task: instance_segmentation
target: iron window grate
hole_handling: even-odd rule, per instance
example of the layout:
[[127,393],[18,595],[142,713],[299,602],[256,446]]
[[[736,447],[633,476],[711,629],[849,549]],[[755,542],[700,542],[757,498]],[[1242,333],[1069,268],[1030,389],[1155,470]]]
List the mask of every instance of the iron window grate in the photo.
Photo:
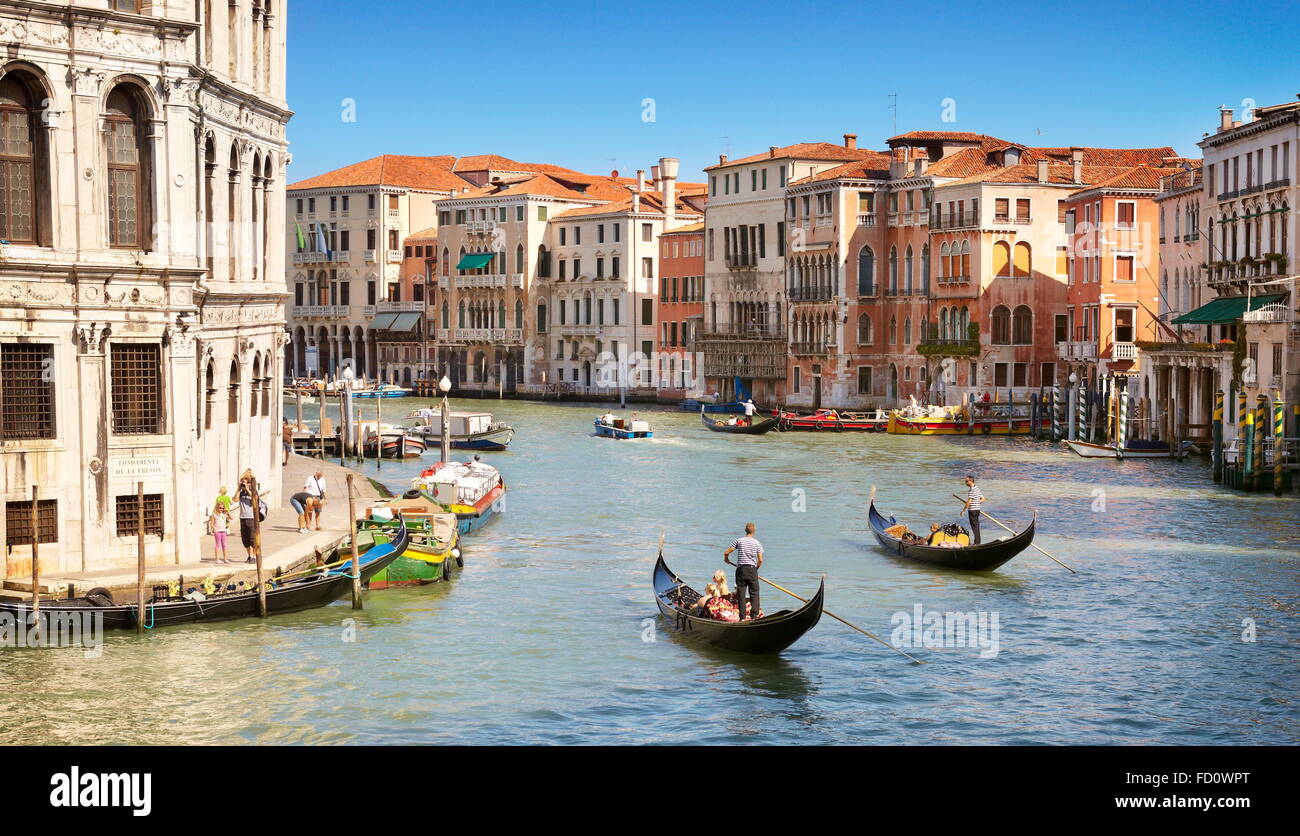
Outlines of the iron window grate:
[[[115,508],[116,518],[116,533],[118,537],[136,537],[138,532],[138,497],[134,494],[116,496]],[[144,494],[144,523],[145,533],[156,535],[161,538],[163,534],[163,494]]]
[[111,378],[113,415],[112,424],[114,433],[129,434],[153,434],[162,432],[161,361],[159,345],[123,343],[112,345]]
[[46,439],[55,437],[53,369],[53,346],[37,344],[7,344],[0,347],[0,439]]

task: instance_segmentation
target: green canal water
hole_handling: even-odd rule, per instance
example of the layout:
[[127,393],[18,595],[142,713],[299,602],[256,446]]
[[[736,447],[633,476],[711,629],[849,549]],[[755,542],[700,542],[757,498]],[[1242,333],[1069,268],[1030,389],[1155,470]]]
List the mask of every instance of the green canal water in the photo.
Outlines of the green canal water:
[[[0,743],[1082,743],[1291,744],[1300,740],[1300,526],[1300,501],[1215,488],[1202,461],[1095,461],[1023,439],[800,434],[730,437],[706,432],[694,414],[646,409],[658,437],[647,441],[606,441],[590,434],[599,406],[473,401],[455,406],[490,409],[519,430],[509,452],[483,455],[502,470],[511,487],[502,514],[466,544],[465,571],[450,584],[369,593],[359,614],[345,602],[311,612],[269,619],[109,636],[100,659],[72,650],[0,650]],[[797,592],[811,593],[824,574],[829,609],[888,641],[901,614],[959,612],[997,616],[997,654],[974,647],[908,648],[929,663],[918,667],[828,618],[779,658],[752,658],[704,648],[671,633],[657,615],[648,583],[661,530],[668,562],[684,578],[701,585],[746,521],[755,521],[767,555],[763,574]],[[979,474],[989,511],[1018,529],[1038,510],[1038,542],[1080,572],[1074,576],[1031,549],[995,573],[964,574],[907,563],[878,551],[865,527],[870,485],[879,486],[879,505],[916,527],[955,518],[955,493],[967,471]],[[414,461],[361,469],[402,490],[422,464]],[[386,402],[385,420],[396,420],[423,400]],[[775,610],[784,594],[764,586],[764,609]]]

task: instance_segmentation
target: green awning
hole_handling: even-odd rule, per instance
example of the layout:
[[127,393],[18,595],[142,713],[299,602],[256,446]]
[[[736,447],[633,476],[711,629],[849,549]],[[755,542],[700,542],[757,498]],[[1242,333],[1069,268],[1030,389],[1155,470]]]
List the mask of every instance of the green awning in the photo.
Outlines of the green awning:
[[462,256],[455,268],[461,270],[468,269],[477,269],[485,267],[489,265],[495,257],[495,253],[473,253]]
[[375,315],[370,322],[370,326],[371,330],[389,330],[396,318],[398,314],[386,313]]
[[1282,300],[1285,294],[1267,294],[1250,297],[1242,296],[1217,298],[1202,306],[1173,320],[1173,324],[1227,324],[1240,320],[1247,310],[1256,310],[1268,304]]
[[387,330],[395,332],[409,332],[415,330],[418,326],[422,314],[409,312],[397,314],[393,322]]

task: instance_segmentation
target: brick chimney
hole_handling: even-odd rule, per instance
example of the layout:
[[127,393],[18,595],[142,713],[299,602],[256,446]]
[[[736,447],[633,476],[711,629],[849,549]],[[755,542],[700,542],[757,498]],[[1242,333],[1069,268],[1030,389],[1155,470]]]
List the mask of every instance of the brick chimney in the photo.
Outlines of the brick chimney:
[[858,138],[856,134],[843,133],[844,147],[848,149],[857,149],[857,140]]
[[1220,118],[1219,133],[1230,129],[1234,126],[1233,115],[1233,109],[1225,106],[1220,106],[1219,110]]
[[769,158],[775,158],[778,150],[778,146],[772,145],[774,146],[769,146]]
[[727,154],[719,154],[719,165],[723,165],[727,163],[728,159]]
[[1041,158],[1037,160],[1037,179],[1039,183],[1045,183],[1049,182],[1049,161],[1045,158]]
[[1070,152],[1071,156],[1072,176],[1072,181],[1077,184],[1082,184],[1083,149],[1079,147],[1071,147]]

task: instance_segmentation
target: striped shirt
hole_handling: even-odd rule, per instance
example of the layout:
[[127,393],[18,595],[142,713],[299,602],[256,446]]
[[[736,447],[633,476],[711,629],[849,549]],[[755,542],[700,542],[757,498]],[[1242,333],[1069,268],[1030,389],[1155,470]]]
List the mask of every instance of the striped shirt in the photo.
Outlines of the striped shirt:
[[981,490],[978,486],[971,486],[968,495],[969,511],[980,511],[984,497]]
[[762,551],[762,545],[756,538],[749,536],[744,536],[734,541],[731,548],[736,552],[737,558],[736,562],[738,566],[750,565],[757,566],[758,556]]

